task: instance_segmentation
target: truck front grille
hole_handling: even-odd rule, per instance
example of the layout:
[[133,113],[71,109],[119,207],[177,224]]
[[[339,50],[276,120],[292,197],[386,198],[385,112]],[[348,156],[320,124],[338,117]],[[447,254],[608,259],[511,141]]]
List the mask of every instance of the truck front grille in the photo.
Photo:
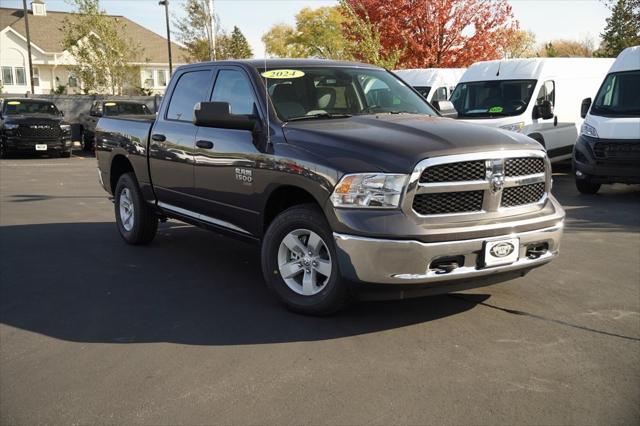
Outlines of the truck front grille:
[[502,207],[513,207],[536,203],[540,201],[543,197],[545,192],[545,184],[542,182],[528,185],[506,188],[503,190],[501,204]]
[[485,168],[485,162],[481,160],[473,161],[444,164],[427,168],[422,174],[420,180],[421,183],[451,182],[480,180],[485,178],[486,171]]
[[628,142],[615,141],[617,142],[597,142],[594,146],[594,154],[597,160],[607,159],[622,160],[627,161],[640,159],[640,140],[632,140]]
[[483,198],[483,191],[466,191],[464,192],[424,194],[419,194],[414,197],[413,208],[419,215],[434,215],[472,212],[482,210]]
[[60,137],[60,129],[58,126],[50,125],[21,125],[18,129],[17,136],[28,139],[56,139]]
[[[408,213],[412,212],[420,217],[441,216],[463,214],[468,218],[498,217],[505,214],[504,208],[514,208],[512,215],[537,210],[546,197],[550,183],[550,166],[543,151],[517,150],[519,151],[500,151],[429,158],[419,163],[412,175],[415,180],[410,183],[405,200],[404,210]],[[443,218],[438,220],[447,221]]]

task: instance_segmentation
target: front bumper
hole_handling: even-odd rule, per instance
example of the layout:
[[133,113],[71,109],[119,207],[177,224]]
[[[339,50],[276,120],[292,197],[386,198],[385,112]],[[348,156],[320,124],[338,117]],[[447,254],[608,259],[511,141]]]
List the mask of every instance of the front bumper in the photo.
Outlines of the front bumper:
[[[608,139],[598,139],[580,135],[574,148],[572,162],[575,175],[577,179],[586,179],[593,183],[640,183],[640,140]],[[617,150],[611,150],[614,146]]]
[[[408,284],[423,284],[456,283],[511,272],[524,272],[547,263],[557,256],[564,222],[561,220],[553,226],[531,231],[513,233],[496,237],[429,243],[413,240],[396,240],[369,238],[334,233],[340,267],[344,277],[356,282],[399,285]],[[518,237],[520,243],[518,259],[509,265],[482,268],[483,249],[485,242],[498,240]],[[465,259],[461,266],[447,273],[431,267],[442,258],[461,258]],[[546,247],[546,251],[537,253],[539,257],[527,256],[534,247]],[[449,291],[446,286],[438,286],[444,293]]]
[[[44,153],[53,151],[56,152],[68,151],[72,149],[72,143],[70,135],[66,135],[61,138],[55,139],[49,139],[37,140],[14,137],[7,137],[3,138],[3,143],[7,152],[26,153]],[[47,151],[36,151],[36,145],[40,145],[42,144],[47,145]]]

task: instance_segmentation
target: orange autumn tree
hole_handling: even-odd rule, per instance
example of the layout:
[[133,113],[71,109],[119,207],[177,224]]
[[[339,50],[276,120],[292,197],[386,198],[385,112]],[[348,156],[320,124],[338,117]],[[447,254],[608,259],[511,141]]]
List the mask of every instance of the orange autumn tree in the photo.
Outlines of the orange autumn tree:
[[[514,31],[518,30],[518,23],[514,19],[511,6],[504,0],[341,0],[341,6],[348,9],[362,19],[370,21],[379,33],[383,52],[402,51],[397,67],[403,68],[456,67],[466,67],[477,61],[496,59],[501,58],[501,53],[511,40]],[[345,31],[352,40],[357,42],[359,36],[346,26]]]

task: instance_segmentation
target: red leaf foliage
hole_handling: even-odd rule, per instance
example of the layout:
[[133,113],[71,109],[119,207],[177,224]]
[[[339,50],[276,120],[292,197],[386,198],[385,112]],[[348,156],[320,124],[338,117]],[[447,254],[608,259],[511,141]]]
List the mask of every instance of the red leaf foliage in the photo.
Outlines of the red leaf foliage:
[[405,49],[398,64],[398,68],[459,67],[465,67],[475,62],[500,58],[500,50],[507,44],[519,24],[514,19],[511,6],[504,0],[346,0],[347,4],[362,18],[368,17],[380,33],[384,51]]

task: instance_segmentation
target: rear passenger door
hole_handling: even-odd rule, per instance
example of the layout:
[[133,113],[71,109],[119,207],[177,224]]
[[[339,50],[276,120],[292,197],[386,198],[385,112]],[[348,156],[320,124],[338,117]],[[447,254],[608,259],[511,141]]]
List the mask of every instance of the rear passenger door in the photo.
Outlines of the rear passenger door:
[[[263,155],[254,144],[253,136],[250,131],[207,127],[198,127],[196,136],[197,146],[195,152],[195,193],[201,202],[197,209],[204,219],[212,224],[243,234],[256,232],[259,215],[258,197],[252,197],[256,191],[255,178],[255,167],[258,157]],[[226,102],[230,104],[231,114],[252,115],[255,110],[259,110],[256,91],[248,75],[241,67],[219,67],[211,98],[212,102]]]
[[161,207],[176,211],[176,209],[191,211],[195,210],[197,203],[193,197],[194,185],[194,152],[197,127],[192,123],[195,105],[209,98],[213,81],[213,70],[209,68],[189,68],[176,75],[169,91],[170,98],[163,104],[151,133],[149,144],[149,157],[150,173],[156,195]]

